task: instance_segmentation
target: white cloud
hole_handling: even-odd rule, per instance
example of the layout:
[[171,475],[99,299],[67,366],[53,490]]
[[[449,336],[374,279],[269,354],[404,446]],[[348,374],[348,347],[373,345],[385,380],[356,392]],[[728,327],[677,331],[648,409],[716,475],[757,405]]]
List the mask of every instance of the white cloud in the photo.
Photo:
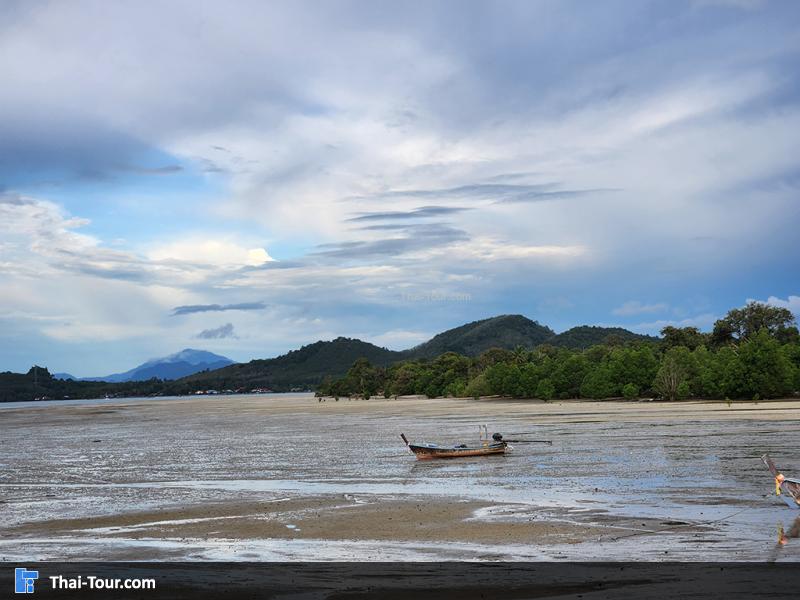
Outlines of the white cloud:
[[650,322],[645,322],[630,326],[627,328],[637,332],[652,334],[658,334],[665,326],[684,327],[695,327],[702,330],[709,330],[713,324],[719,317],[711,313],[707,313],[680,320],[658,320]]
[[[557,259],[572,260],[583,257],[587,252],[585,247],[581,246],[535,245],[517,244],[495,238],[485,237],[478,237],[465,242],[455,242],[443,248],[437,248],[416,252],[410,252],[411,256],[423,256],[428,258],[439,257],[449,257],[454,261],[464,260],[469,262],[512,260],[523,262],[530,260],[537,260],[543,264]],[[550,266],[556,267],[562,264],[558,262],[550,262]]]
[[[800,296],[790,295],[786,299],[778,298],[780,297],[771,296],[764,302],[769,305],[788,309],[795,315],[800,317]],[[749,298],[747,302],[751,301]]]
[[[212,2],[164,4],[155,20],[151,10],[134,3],[44,3],[12,11],[0,37],[0,162],[25,154],[18,146],[34,142],[30,171],[12,175],[37,181],[37,199],[6,194],[0,204],[0,314],[29,314],[32,330],[72,341],[85,332],[113,341],[159,328],[157,343],[181,342],[211,325],[194,318],[161,321],[173,306],[264,301],[274,309],[244,316],[235,323],[242,347],[258,353],[294,347],[317,336],[369,331],[400,340],[408,325],[402,296],[472,297],[470,305],[420,307],[413,328],[430,332],[496,307],[525,311],[531,298],[569,298],[581,310],[579,284],[601,295],[612,287],[616,298],[636,298],[642,290],[670,301],[684,282],[705,282],[709,290],[746,264],[797,263],[796,158],[800,153],[800,108],[790,92],[797,84],[789,65],[799,49],[785,5],[774,5],[743,20],[718,19],[718,12],[677,5],[662,9],[613,11],[586,3],[434,4],[389,5],[374,11],[339,3],[308,5],[241,1],[233,8]],[[186,215],[164,234],[125,229],[115,210],[139,201],[133,192],[120,201],[114,178],[105,179],[102,203],[35,170],[47,158],[75,165],[74,137],[91,139],[109,132],[187,165],[225,173],[200,176],[215,191],[201,201],[190,186],[177,201]],[[417,230],[362,229],[347,219],[360,212],[415,209],[435,202],[426,196],[385,197],[386,191],[464,189],[435,199],[437,205],[472,208],[437,219],[452,234],[426,237]],[[550,190],[599,191],[505,204],[490,193],[471,195],[465,189],[488,182],[526,184]],[[614,315],[658,314],[667,304],[630,301],[613,310]],[[114,165],[114,143],[86,152]],[[318,245],[355,250],[325,257]],[[715,0],[715,4],[750,6],[749,0]],[[675,321],[641,323],[652,329]],[[140,208],[144,220],[161,218]],[[63,205],[44,199],[51,192]]]
[[248,248],[229,241],[204,239],[190,239],[171,242],[167,244],[154,247],[148,251],[149,259],[156,261],[181,261],[190,264],[201,264],[225,267],[259,266],[274,260],[264,248]]
[[663,313],[669,309],[669,305],[665,303],[660,303],[646,304],[639,301],[632,300],[624,303],[619,307],[612,310],[612,314],[620,316],[627,316],[650,313]]

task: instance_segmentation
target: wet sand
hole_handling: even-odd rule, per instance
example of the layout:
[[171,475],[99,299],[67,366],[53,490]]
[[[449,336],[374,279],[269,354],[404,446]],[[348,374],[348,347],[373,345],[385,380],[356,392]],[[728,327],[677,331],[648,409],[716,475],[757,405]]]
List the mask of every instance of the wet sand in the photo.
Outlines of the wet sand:
[[[302,560],[459,560],[595,559],[698,560],[800,560],[800,539],[776,548],[778,525],[788,528],[798,515],[775,498],[771,477],[758,458],[769,451],[787,474],[800,472],[800,401],[749,402],[552,402],[416,398],[325,401],[299,396],[237,396],[95,402],[0,408],[0,559],[145,560],[179,559]],[[533,432],[521,437],[553,440],[553,445],[516,444],[508,456],[420,462],[408,454],[398,436],[403,431],[411,440],[455,443],[477,439],[477,426],[485,422],[493,432]]]

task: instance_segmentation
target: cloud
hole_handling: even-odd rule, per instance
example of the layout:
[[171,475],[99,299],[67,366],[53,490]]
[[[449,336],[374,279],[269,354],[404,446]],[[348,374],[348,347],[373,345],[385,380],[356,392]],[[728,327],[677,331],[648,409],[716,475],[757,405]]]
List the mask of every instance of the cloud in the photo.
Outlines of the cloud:
[[168,175],[178,173],[184,170],[181,165],[173,164],[171,165],[167,165],[155,167],[127,166],[121,166],[117,168],[122,171],[129,172],[141,175]]
[[211,241],[191,242],[174,242],[166,246],[153,248],[146,256],[129,250],[106,247],[97,237],[80,232],[92,223],[89,219],[72,216],[54,202],[9,192],[0,193],[0,232],[7,247],[4,257],[10,258],[5,267],[7,273],[52,277],[57,273],[69,273],[111,280],[122,280],[149,285],[161,284],[177,286],[210,281],[226,273],[251,266],[260,266],[272,260],[263,248],[248,249],[232,243]]
[[554,183],[534,184],[472,183],[454,187],[434,189],[411,189],[387,191],[376,195],[375,197],[385,199],[412,198],[441,199],[447,199],[451,198],[464,199],[495,200],[513,198],[524,198],[532,194],[540,194],[558,186]]
[[[147,356],[168,354],[199,330],[196,318],[173,319],[174,307],[229,308],[243,298],[259,298],[266,308],[236,313],[242,353],[282,352],[319,336],[408,331],[409,312],[396,299],[427,294],[471,297],[471,303],[418,306],[412,330],[435,332],[488,314],[532,311],[545,298],[567,298],[575,304],[557,317],[596,323],[621,301],[647,294],[675,308],[693,293],[707,300],[686,314],[720,313],[760,289],[788,289],[774,278],[798,279],[797,157],[800,151],[800,77],[796,71],[798,7],[790,3],[768,3],[749,13],[683,2],[631,11],[625,3],[550,2],[386,4],[377,9],[354,3],[270,3],[242,0],[234,8],[203,0],[194,11],[166,4],[157,18],[137,3],[113,3],[98,12],[95,2],[31,3],[0,18],[0,189],[0,314],[30,314],[0,333],[0,363],[22,367],[38,353],[71,361],[105,361],[118,341],[119,369],[97,365],[96,373],[127,369],[134,346]],[[641,305],[616,307],[624,313],[662,316]],[[109,344],[97,349],[80,332],[96,333]]]
[[238,337],[234,331],[234,327],[230,322],[217,328],[207,329],[200,332],[195,337],[199,339],[238,339]]
[[499,203],[520,202],[537,202],[571,198],[607,192],[616,192],[620,190],[613,188],[598,188],[594,189],[568,190],[561,190],[545,192],[533,192],[525,194],[508,197],[495,201]]
[[[461,200],[490,201],[496,203],[509,203],[536,202],[568,198],[596,193],[620,191],[614,188],[578,189],[558,189],[561,185],[556,183],[522,184],[500,183],[472,183],[449,188],[433,189],[416,189],[396,190],[375,194],[371,199],[395,200],[413,198],[420,198],[440,200],[453,199]],[[411,218],[415,216],[425,216],[428,209],[432,215],[436,209],[441,214],[457,212],[466,209],[457,207],[423,207],[414,211],[403,213],[384,213],[401,218]],[[525,174],[507,174],[498,176],[502,179],[512,179],[525,177]],[[371,216],[366,216],[350,220],[366,220]],[[497,179],[497,175],[489,179]]]
[[680,327],[696,327],[701,330],[710,330],[714,323],[719,318],[714,314],[710,313],[706,313],[692,317],[678,320],[658,320],[650,322],[645,322],[625,327],[633,331],[643,333],[658,335],[662,329],[667,326]]
[[447,246],[455,242],[467,240],[469,237],[466,232],[443,224],[429,224],[405,228],[406,235],[400,237],[344,242],[319,245],[310,257],[317,257],[341,259],[365,259],[383,256],[396,256],[422,253],[429,249],[438,247]]
[[172,242],[149,249],[148,256],[152,259],[158,261],[176,260],[194,264],[201,264],[223,266],[259,266],[274,260],[264,248],[248,248],[227,240],[199,239],[187,239]]
[[471,209],[464,207],[428,206],[424,206],[408,211],[375,212],[362,214],[358,216],[347,219],[347,221],[358,222],[368,221],[399,220],[404,220],[420,218],[435,217],[449,215],[465,211]]
[[218,304],[190,305],[178,306],[174,308],[172,314],[173,316],[207,312],[240,311],[264,310],[267,306],[264,302],[248,302],[244,303],[223,305]]
[[[788,309],[796,316],[800,317],[800,296],[790,295],[786,299],[778,298],[780,297],[771,296],[765,301],[758,301],[760,302],[764,302],[769,305]],[[752,301],[750,298],[748,302]]]
[[669,309],[669,305],[665,303],[659,303],[647,304],[637,301],[627,301],[620,306],[612,310],[612,314],[619,316],[627,316],[651,313],[663,313]]

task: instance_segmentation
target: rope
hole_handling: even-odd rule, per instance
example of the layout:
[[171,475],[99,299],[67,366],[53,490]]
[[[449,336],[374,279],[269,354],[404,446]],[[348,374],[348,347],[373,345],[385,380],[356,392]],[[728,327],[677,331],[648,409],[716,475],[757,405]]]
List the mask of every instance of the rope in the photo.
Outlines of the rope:
[[616,541],[623,539],[640,535],[661,533],[667,531],[683,528],[706,525],[710,525],[724,521],[744,512],[750,509],[748,507],[732,513],[717,519],[702,521],[691,523],[686,523],[678,525],[671,525],[655,530],[640,530],[628,534],[615,537],[610,539],[610,541]]

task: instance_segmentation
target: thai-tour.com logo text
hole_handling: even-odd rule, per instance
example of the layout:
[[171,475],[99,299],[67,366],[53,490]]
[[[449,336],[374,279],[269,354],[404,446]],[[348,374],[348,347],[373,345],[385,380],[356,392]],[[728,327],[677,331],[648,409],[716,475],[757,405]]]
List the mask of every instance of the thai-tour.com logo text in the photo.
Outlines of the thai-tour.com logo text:
[[[49,582],[51,589],[58,590],[154,590],[156,586],[156,579],[138,578],[120,578],[77,575],[73,577],[66,577],[62,575],[53,575],[41,578],[40,585],[44,582]],[[33,594],[35,590],[35,582],[39,577],[39,572],[22,568],[15,568],[15,593]]]

